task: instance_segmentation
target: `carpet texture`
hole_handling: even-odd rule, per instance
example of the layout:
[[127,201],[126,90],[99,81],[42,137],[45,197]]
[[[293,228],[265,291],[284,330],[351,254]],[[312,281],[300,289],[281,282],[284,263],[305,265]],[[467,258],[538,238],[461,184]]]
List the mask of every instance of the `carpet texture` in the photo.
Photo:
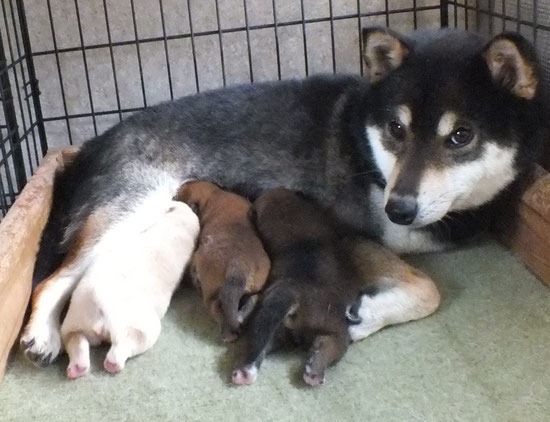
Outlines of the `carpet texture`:
[[308,388],[301,380],[304,351],[285,349],[267,357],[254,386],[236,387],[229,384],[229,377],[238,354],[238,345],[227,348],[219,343],[215,323],[208,319],[195,292],[186,287],[177,293],[163,322],[163,331],[156,345],[149,352],[128,362],[124,372],[115,376],[103,372],[102,363],[107,348],[96,349],[92,355],[92,371],[87,377],[74,381],[65,379],[66,355],[50,368],[36,369],[17,353],[12,359],[0,388],[0,421],[219,421],[454,421],[550,421],[550,290],[526,270],[520,260],[494,241],[485,240],[476,245],[446,253],[411,257],[409,261],[432,276],[438,283],[443,299],[440,310],[424,320],[387,328],[352,346],[339,364],[328,371],[326,385],[317,389]]

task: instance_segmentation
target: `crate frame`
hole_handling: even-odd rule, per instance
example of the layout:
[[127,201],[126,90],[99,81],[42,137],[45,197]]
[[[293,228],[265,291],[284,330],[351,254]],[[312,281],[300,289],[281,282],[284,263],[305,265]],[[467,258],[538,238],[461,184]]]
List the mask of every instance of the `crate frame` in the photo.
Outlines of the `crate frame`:
[[[224,57],[224,35],[238,32],[246,34],[249,83],[255,82],[250,35],[256,30],[273,30],[276,54],[277,78],[282,79],[279,45],[279,29],[288,26],[301,26],[304,58],[304,74],[309,76],[307,29],[310,24],[329,23],[333,73],[337,71],[334,24],[343,20],[357,20],[357,34],[360,34],[363,19],[378,17],[389,27],[392,15],[408,14],[412,17],[414,30],[418,27],[417,15],[425,11],[439,11],[439,23],[441,27],[456,27],[491,34],[497,33],[502,29],[513,29],[527,36],[537,45],[542,35],[550,34],[550,18],[547,23],[538,21],[539,0],[531,1],[533,12],[529,18],[524,16],[525,0],[444,0],[421,6],[421,0],[410,0],[410,7],[390,8],[390,0],[384,0],[384,8],[380,10],[362,10],[362,0],[357,0],[355,13],[339,14],[334,13],[334,0],[328,0],[327,15],[319,17],[306,17],[304,0],[298,0],[302,18],[297,20],[281,20],[277,13],[277,0],[271,0],[273,15],[272,23],[254,24],[249,23],[248,8],[253,0],[241,0],[244,11],[244,26],[225,28],[220,23],[220,0],[214,0],[217,29],[203,31],[193,31],[193,0],[186,0],[189,32],[169,36],[166,29],[163,0],[158,0],[163,36],[140,37],[137,30],[135,0],[130,0],[134,39],[119,41],[112,41],[108,0],[102,0],[107,43],[85,44],[81,14],[82,0],[65,0],[74,2],[78,33],[74,46],[62,47],[58,46],[53,15],[54,0],[46,0],[47,16],[53,49],[33,49],[25,9],[34,0],[0,0],[0,21],[5,25],[0,33],[0,220],[3,218],[48,151],[47,124],[64,122],[69,146],[74,143],[72,123],[74,119],[91,118],[95,137],[101,132],[96,120],[99,116],[114,115],[120,120],[126,115],[143,109],[151,105],[146,94],[141,48],[151,42],[163,42],[170,98],[175,99],[168,41],[187,38],[191,43],[194,75],[195,91],[201,92],[197,59],[196,39],[217,35],[222,75],[221,87],[227,85]],[[126,108],[121,103],[114,52],[115,47],[134,45],[136,50],[138,65],[142,106]],[[63,80],[64,74],[60,61],[60,55],[81,52],[90,111],[83,113],[69,113]],[[104,48],[108,48],[115,91],[116,107],[106,110],[98,110],[94,105],[93,89],[89,69],[90,63],[89,52]],[[43,116],[39,83],[36,77],[35,60],[42,57],[54,57],[63,110],[60,115]],[[361,37],[358,35],[359,69],[363,74],[363,64],[361,60]],[[550,79],[550,70],[545,76]]]

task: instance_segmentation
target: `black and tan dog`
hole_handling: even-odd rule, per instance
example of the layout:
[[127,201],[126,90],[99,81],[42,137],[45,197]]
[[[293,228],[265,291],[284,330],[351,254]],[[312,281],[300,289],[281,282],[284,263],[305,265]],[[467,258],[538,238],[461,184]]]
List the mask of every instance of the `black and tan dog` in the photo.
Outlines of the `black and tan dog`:
[[270,262],[250,218],[251,203],[241,196],[225,191],[210,182],[194,181],[182,185],[174,199],[185,202],[198,214],[201,227],[197,249],[192,258],[191,273],[196,285],[200,288],[205,306],[214,319],[220,324],[222,336],[225,342],[234,341],[240,333],[241,327],[252,310],[257,298],[256,294],[263,288],[269,273]]
[[[61,311],[96,257],[95,252],[119,223],[132,218],[147,218],[149,211],[173,196],[184,182],[197,179],[207,180],[250,197],[278,185],[304,193],[330,210],[356,234],[375,239],[397,253],[441,250],[490,226],[519,196],[516,189],[522,176],[528,172],[547,136],[548,123],[542,79],[533,47],[519,34],[502,34],[488,40],[474,33],[448,30],[418,31],[407,37],[384,28],[370,28],[363,30],[363,54],[369,81],[358,76],[316,76],[310,78],[239,86],[205,92],[151,107],[130,117],[82,146],[74,160],[56,177],[51,211],[41,242],[34,278],[40,285],[33,295],[33,313],[20,341],[23,351],[34,363],[46,365],[59,354],[62,345],[59,332]],[[421,296],[425,292],[411,279],[397,278],[391,289],[364,299],[358,313],[366,316],[351,336],[356,341],[381,328],[380,321],[395,323],[425,316],[438,306],[423,307],[435,296]],[[378,310],[376,318],[367,317],[373,308]]]

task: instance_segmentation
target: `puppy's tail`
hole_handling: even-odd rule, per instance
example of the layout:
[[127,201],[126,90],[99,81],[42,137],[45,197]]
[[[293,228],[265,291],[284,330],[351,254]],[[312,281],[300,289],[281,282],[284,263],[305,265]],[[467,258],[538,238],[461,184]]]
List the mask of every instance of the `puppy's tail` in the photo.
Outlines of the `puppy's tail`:
[[225,318],[225,322],[229,331],[235,334],[248,315],[241,315],[240,308],[240,302],[245,292],[246,282],[245,278],[241,276],[229,276],[223,283],[219,293],[219,300]]
[[297,307],[298,302],[294,293],[284,288],[275,288],[269,290],[265,295],[257,311],[252,318],[249,330],[249,347],[246,364],[256,363],[254,364],[259,367],[264,356],[270,349],[277,330],[286,317],[292,313]]

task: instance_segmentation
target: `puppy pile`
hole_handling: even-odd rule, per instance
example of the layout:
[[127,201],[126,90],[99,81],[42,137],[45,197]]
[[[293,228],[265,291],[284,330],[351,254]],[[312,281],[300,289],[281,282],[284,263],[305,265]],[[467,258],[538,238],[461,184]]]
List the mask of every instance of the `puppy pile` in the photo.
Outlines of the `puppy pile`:
[[[153,222],[143,226],[134,221],[116,228],[73,293],[68,311],[61,328],[62,339],[70,359],[67,376],[75,379],[86,374],[90,368],[89,347],[106,341],[112,345],[104,361],[104,368],[111,373],[121,372],[127,359],[145,352],[155,343],[160,333],[160,320],[166,312],[171,297],[189,263],[191,278],[201,292],[206,310],[220,325],[223,341],[235,341],[245,326],[248,343],[244,363],[232,373],[232,383],[241,385],[254,383],[263,359],[273,346],[276,338],[290,338],[296,343],[310,348],[303,375],[306,384],[317,386],[324,383],[326,369],[342,357],[351,341],[347,328],[361,319],[351,312],[359,299],[364,278],[354,260],[354,243],[341,235],[337,224],[324,210],[288,190],[280,188],[267,191],[252,204],[242,197],[223,190],[209,182],[195,181],[184,184]],[[117,240],[122,238],[131,249],[121,247]]]

